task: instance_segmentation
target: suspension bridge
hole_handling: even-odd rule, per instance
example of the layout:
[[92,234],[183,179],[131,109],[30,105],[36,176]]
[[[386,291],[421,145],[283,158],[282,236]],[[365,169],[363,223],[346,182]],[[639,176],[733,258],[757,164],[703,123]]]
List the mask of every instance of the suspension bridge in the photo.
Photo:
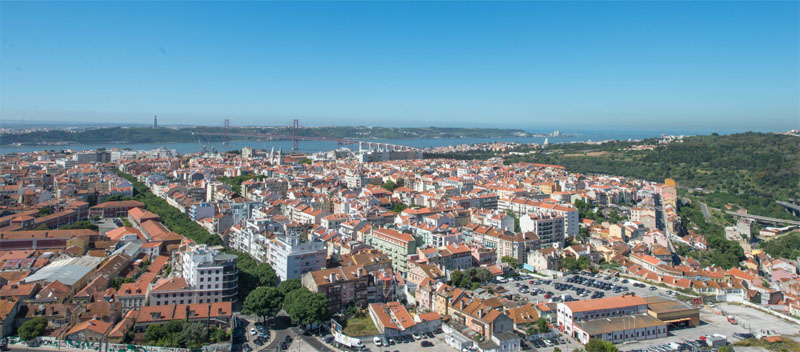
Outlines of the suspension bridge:
[[339,145],[353,145],[358,144],[360,149],[366,149],[370,150],[374,148],[382,150],[418,150],[419,148],[389,143],[355,139],[351,138],[346,138],[322,136],[308,136],[300,135],[300,127],[298,119],[293,119],[291,130],[291,134],[248,132],[232,132],[230,128],[230,119],[225,119],[224,127],[222,131],[206,132],[194,132],[193,135],[212,136],[224,136],[225,141],[237,138],[253,138],[261,140],[290,140],[292,143],[292,150],[296,152],[299,148],[299,141],[319,141],[336,143]]

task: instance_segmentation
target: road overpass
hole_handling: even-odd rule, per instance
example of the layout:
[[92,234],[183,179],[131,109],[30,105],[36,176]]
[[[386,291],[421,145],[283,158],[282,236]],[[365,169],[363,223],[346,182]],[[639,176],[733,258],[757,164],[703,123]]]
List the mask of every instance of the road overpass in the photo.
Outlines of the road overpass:
[[787,202],[780,201],[776,201],[778,204],[786,208],[792,215],[796,216],[800,216],[800,205],[795,204]]
[[800,221],[781,219],[768,217],[749,214],[745,214],[737,212],[731,211],[726,210],[725,213],[729,215],[747,218],[759,221],[759,222],[777,224],[785,224],[796,225],[800,226]]

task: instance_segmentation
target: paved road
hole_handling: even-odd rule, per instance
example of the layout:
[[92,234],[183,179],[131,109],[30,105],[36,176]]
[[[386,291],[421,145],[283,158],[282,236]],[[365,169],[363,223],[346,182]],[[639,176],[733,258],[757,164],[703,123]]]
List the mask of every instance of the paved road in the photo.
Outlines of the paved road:
[[283,342],[286,336],[292,336],[293,340],[299,333],[297,329],[290,326],[290,318],[285,315],[279,315],[272,319],[271,322],[270,331],[272,335],[272,340],[265,347],[257,349],[257,351],[280,351],[280,343]]
[[298,335],[297,336],[317,351],[324,352],[335,352],[335,350],[322,342],[318,339],[312,336]]
[[702,202],[700,202],[700,208],[705,220],[708,220],[710,216],[710,215],[707,204]]

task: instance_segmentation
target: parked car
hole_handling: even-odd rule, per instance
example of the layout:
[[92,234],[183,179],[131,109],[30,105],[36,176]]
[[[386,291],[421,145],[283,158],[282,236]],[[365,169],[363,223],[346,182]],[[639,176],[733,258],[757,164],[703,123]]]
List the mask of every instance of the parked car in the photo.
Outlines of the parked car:
[[379,347],[382,346],[382,339],[380,337],[376,336],[374,337],[373,338],[373,343],[377,346]]
[[427,340],[425,340],[421,342],[421,346],[424,347],[433,347],[434,345],[433,343]]

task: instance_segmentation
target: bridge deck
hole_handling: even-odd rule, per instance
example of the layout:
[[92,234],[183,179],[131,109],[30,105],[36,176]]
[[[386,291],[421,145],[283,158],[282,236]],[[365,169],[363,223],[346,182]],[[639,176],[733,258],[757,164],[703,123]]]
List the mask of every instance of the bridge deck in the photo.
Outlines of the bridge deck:
[[782,219],[768,217],[749,214],[744,214],[732,211],[725,210],[725,213],[733,216],[737,216],[759,220],[767,222],[780,223],[790,224],[795,225],[800,225],[800,221],[797,221]]
[[784,207],[792,209],[796,211],[800,211],[800,205],[793,204],[791,203],[780,201],[776,201],[778,204],[784,206]]

